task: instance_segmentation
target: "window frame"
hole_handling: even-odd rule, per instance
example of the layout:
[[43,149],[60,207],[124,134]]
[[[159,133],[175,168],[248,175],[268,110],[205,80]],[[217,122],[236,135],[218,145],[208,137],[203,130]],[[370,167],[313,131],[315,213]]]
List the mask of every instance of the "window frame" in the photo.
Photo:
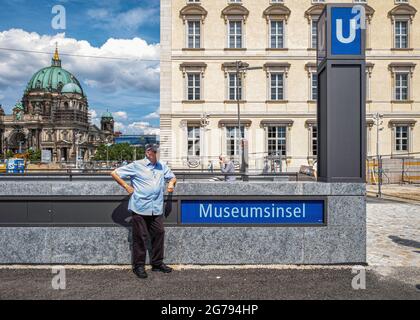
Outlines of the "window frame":
[[[187,141],[187,158],[197,158],[201,157],[201,134],[201,127],[198,125],[187,125],[186,135]],[[190,154],[190,142],[192,142],[193,149],[192,150],[192,154]],[[192,137],[190,137],[190,129],[192,129]],[[197,152],[197,147],[198,149],[198,155],[196,154]],[[196,133],[198,133],[198,138],[196,134]]]
[[[202,20],[198,19],[190,18],[191,19],[187,19],[185,24],[186,28],[185,47],[187,49],[193,50],[196,49],[201,49],[203,48],[202,41]],[[191,36],[193,37],[193,47],[190,47],[190,42],[189,44],[190,36],[190,27],[189,29],[190,23],[198,23],[199,28],[198,37],[199,38],[198,47],[196,47],[196,41],[197,35],[196,30],[194,27],[194,32]]]

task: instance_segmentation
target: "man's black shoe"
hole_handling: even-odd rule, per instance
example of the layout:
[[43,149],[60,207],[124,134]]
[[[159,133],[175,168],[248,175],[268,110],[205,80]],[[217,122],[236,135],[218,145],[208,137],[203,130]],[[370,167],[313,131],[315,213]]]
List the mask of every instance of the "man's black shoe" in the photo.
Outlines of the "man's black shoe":
[[153,265],[152,267],[152,271],[157,271],[165,273],[169,273],[172,272],[173,269],[170,267],[162,263],[161,265],[157,266]]
[[135,275],[139,278],[140,278],[144,279],[148,277],[148,276],[145,270],[144,266],[138,266],[134,268],[133,267],[133,271]]

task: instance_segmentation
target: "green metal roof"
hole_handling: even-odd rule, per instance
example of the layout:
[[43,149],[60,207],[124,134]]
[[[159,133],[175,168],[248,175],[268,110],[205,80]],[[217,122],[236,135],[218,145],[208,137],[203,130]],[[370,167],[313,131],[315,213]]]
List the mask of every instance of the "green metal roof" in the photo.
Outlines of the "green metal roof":
[[101,117],[102,118],[109,118],[113,119],[113,117],[112,112],[111,114],[108,110],[107,112],[103,113]]
[[82,90],[77,84],[73,83],[68,83],[62,88],[61,92],[64,93],[76,93],[83,94]]
[[80,89],[79,93],[83,94],[83,91],[79,82],[71,73],[64,69],[59,66],[51,66],[42,69],[35,73],[32,78],[29,82],[25,92],[32,91],[61,92],[61,89],[68,84],[74,84]]

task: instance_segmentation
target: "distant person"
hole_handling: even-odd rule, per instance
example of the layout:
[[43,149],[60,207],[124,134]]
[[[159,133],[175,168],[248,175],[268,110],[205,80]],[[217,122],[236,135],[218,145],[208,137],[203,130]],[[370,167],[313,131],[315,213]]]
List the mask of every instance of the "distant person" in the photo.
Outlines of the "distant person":
[[[223,173],[231,174],[235,173],[235,168],[234,164],[232,160],[227,158],[225,155],[221,155],[220,157],[219,155],[219,161],[222,174]],[[231,175],[225,175],[225,181],[231,182],[236,180],[235,176]]]
[[267,159],[265,159],[264,162],[263,170],[263,174],[267,174],[269,173],[270,167],[269,163]]
[[208,172],[213,173],[214,171],[213,163],[210,159],[208,162]]
[[[152,245],[152,252],[151,257],[152,271],[159,271],[165,273],[169,273],[173,269],[163,263],[164,253],[164,241],[163,210],[165,182],[169,182],[167,189],[168,193],[173,193],[176,182],[175,176],[167,165],[160,163],[157,158],[158,146],[154,144],[150,144],[145,147],[146,157],[142,160],[135,161],[127,165],[114,170],[111,174],[114,179],[131,195],[129,203],[129,209],[132,213],[133,243],[133,272],[140,278],[147,278],[145,267],[147,247],[146,247],[148,235],[150,236]],[[126,178],[131,178],[131,185],[127,184],[123,179]]]

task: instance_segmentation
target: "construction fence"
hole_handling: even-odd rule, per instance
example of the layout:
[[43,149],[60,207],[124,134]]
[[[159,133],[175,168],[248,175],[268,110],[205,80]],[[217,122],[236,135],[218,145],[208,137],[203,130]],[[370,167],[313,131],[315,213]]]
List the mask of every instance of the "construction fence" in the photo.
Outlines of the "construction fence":
[[420,157],[408,157],[400,158],[381,156],[378,158],[372,158],[367,160],[367,183],[372,184],[377,184],[381,182],[383,184],[399,184],[410,183],[415,184],[420,183]]

